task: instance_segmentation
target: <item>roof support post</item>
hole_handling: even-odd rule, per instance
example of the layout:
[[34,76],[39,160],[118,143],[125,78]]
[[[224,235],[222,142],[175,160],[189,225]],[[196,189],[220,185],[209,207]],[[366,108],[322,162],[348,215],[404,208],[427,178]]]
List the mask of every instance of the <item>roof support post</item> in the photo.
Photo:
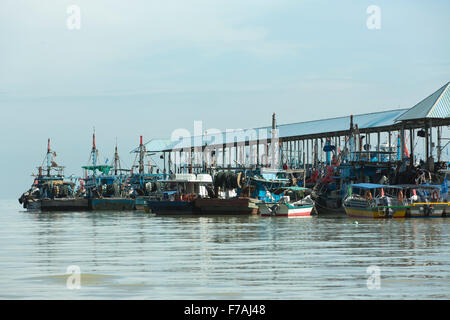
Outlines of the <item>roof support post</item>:
[[259,167],[260,163],[260,153],[259,151],[260,143],[258,139],[256,142],[256,166]]
[[437,162],[440,162],[441,160],[441,137],[440,126],[437,126],[437,157]]
[[380,158],[380,152],[379,154],[380,150],[380,131],[378,131],[377,134],[377,160],[379,163],[381,159]]
[[400,161],[403,161],[405,153],[405,137],[404,124],[402,124],[400,131]]
[[293,167],[292,166],[292,142],[293,141],[289,140],[289,168]]
[[433,129],[432,123],[432,119],[430,119],[429,122],[429,148],[430,152],[428,162],[428,169],[431,171],[435,170],[434,169],[433,148],[433,147],[432,129]]
[[412,127],[410,130],[410,166],[411,168],[414,167],[414,161],[415,163],[414,154],[414,130]]
[[304,149],[302,150],[303,152],[302,151],[303,155],[303,171],[304,169],[303,176],[303,187],[306,187],[306,169],[305,154]]
[[309,166],[309,159],[310,161],[309,154],[310,152],[309,151],[310,147],[309,149],[309,139],[307,139],[306,142],[306,161]]
[[238,157],[238,145],[236,141],[235,146],[235,161],[237,167]]
[[[170,158],[170,154],[173,153],[174,157],[174,160],[172,164],[173,164],[173,173],[176,173],[176,151],[174,151],[170,153],[169,156]],[[169,170],[170,172],[170,167]]]
[[388,131],[388,144],[389,158],[389,162],[393,161],[392,160],[391,147],[391,131]]
[[166,152],[163,152],[163,172],[165,175],[166,171]]
[[225,168],[225,158],[226,146],[224,143],[222,146],[222,168]]

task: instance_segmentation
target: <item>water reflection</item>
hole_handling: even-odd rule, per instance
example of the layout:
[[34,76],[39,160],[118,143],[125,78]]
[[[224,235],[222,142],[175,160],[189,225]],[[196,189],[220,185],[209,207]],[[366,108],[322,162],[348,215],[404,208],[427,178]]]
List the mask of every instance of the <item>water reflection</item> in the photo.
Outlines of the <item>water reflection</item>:
[[[2,203],[0,221],[2,226],[0,256],[0,295],[9,298],[77,298],[224,299],[291,299],[418,298],[449,298],[449,280],[448,219],[357,220],[340,217],[317,217],[306,219],[263,218],[251,216],[163,217],[149,215],[142,212],[86,212],[35,214],[19,211],[8,203]],[[67,290],[64,282],[67,265],[79,265],[86,281],[82,282],[82,290]],[[381,290],[371,291],[366,288],[366,268],[372,265],[380,266],[382,275]]]

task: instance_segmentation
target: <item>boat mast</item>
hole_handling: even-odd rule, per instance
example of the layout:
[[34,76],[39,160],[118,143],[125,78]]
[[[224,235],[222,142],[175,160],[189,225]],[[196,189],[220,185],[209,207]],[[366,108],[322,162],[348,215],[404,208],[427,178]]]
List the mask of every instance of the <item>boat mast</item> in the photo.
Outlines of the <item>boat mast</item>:
[[144,174],[144,163],[145,149],[143,143],[143,136],[140,136],[139,156],[139,174]]
[[353,119],[353,115],[350,115],[350,124],[349,145],[349,149],[350,153],[349,158],[350,161],[354,161],[354,159],[355,153],[354,155],[355,147],[355,143],[354,128]]
[[50,137],[48,140],[48,146],[46,160],[47,158],[47,176],[50,177],[51,165],[51,156],[50,141]]
[[278,168],[279,166],[278,159],[279,161],[279,151],[280,153],[279,145],[277,129],[276,122],[276,114],[274,113],[273,112],[272,119],[271,141],[271,165],[270,163],[271,168]]
[[117,175],[119,170],[121,169],[120,163],[120,159],[118,154],[117,139],[116,142],[114,158],[114,174]]
[[94,168],[93,172],[93,176],[97,175],[96,174],[96,170],[95,167],[97,164],[97,151],[95,141],[95,131],[94,129],[93,138],[93,145],[91,153],[92,155],[92,164]]

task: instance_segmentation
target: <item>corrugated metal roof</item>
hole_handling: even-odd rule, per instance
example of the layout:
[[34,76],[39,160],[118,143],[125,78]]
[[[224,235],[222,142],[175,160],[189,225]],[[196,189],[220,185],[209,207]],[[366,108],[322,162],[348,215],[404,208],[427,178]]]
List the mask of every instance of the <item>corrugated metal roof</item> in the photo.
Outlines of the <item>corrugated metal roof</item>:
[[402,115],[398,117],[397,121],[403,121],[419,119],[430,118],[445,118],[450,117],[450,81],[448,83],[421,101],[409,110]]
[[[354,125],[358,125],[359,129],[374,129],[394,125],[400,121],[406,120],[426,118],[450,118],[450,82],[445,85],[410,109],[401,109],[356,115],[353,118]],[[258,128],[228,130],[225,132],[219,132],[215,134],[207,134],[203,136],[197,136],[182,138],[176,141],[172,141],[169,139],[152,139],[145,145],[148,152],[156,152],[186,148],[195,147],[203,147],[209,145],[215,145],[239,143],[251,141],[270,139],[271,135],[271,126]],[[280,125],[277,127],[278,131],[278,137],[283,138],[298,137],[331,133],[349,130],[350,124],[350,116]],[[137,148],[130,152],[138,152]]]
[[[318,134],[325,133],[349,130],[350,126],[350,119],[349,115],[344,117],[332,118],[328,119],[282,125],[278,126],[280,138],[284,138],[297,136]],[[354,125],[358,125],[358,129],[367,129],[393,125],[397,117],[404,113],[408,109],[397,109],[399,110],[394,110],[372,113],[357,115],[352,116]]]
[[434,106],[430,111],[428,115],[428,117],[433,118],[443,118],[450,117],[450,82],[447,84],[445,89]]
[[[193,147],[201,147],[209,145],[214,145],[229,144],[260,140],[271,139],[271,126],[257,128],[229,130],[214,134],[207,134],[203,136],[197,136],[182,138],[176,141],[164,140],[164,143],[157,144],[158,140],[153,140],[146,146],[147,150],[155,152],[167,150],[178,149]],[[319,120],[288,124],[281,125],[277,126],[279,138],[299,137],[304,136],[329,133],[349,130],[350,126],[350,116],[341,117]],[[357,115],[353,115],[353,123],[360,129],[368,129],[389,126],[395,124],[395,119],[409,109],[394,110],[372,113]]]

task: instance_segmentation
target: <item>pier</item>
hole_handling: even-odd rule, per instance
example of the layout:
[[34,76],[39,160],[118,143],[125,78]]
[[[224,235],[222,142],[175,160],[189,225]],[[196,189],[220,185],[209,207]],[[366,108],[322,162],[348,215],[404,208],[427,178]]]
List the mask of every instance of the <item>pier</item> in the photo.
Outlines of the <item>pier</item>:
[[[418,160],[415,150],[417,139],[425,139],[425,166],[430,171],[434,171],[436,165],[442,161],[442,151],[450,140],[442,135],[442,128],[450,124],[450,81],[436,91],[410,108],[399,109],[319,120],[277,125],[275,114],[273,115],[272,126],[241,130],[234,130],[211,134],[206,133],[199,136],[181,138],[177,141],[158,139],[151,140],[145,145],[148,152],[161,153],[164,173],[200,172],[212,168],[216,170],[233,170],[246,168],[269,167],[275,159],[283,168],[312,170],[335,163],[363,164],[369,162],[383,166],[389,166],[407,160],[410,167],[414,166]],[[432,155],[436,152],[436,158]]]

